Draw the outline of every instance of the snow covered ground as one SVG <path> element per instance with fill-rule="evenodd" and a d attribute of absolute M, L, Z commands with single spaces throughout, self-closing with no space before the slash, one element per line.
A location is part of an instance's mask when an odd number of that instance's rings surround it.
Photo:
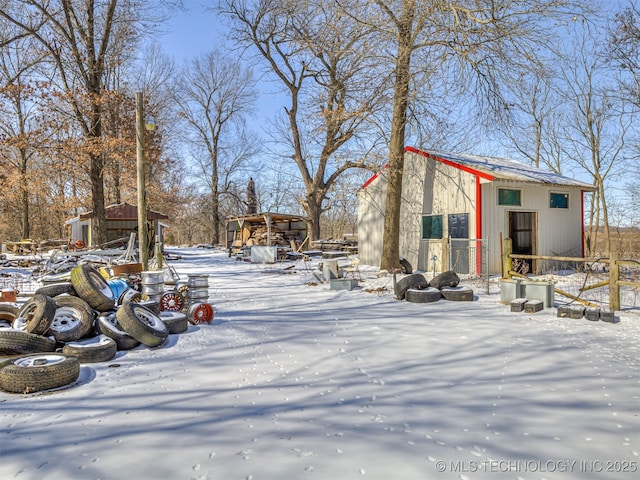
<path fill-rule="evenodd" d="M 366 281 L 354 291 L 337 291 L 319 283 L 301 261 L 295 269 L 238 262 L 218 250 L 170 249 L 183 257 L 171 263 L 185 280 L 188 274 L 209 274 L 210 300 L 216 307 L 214 325 L 192 326 L 154 350 L 141 346 L 102 364 L 82 364 L 79 382 L 62 390 L 29 395 L 0 393 L 0 478 L 72 480 L 77 479 L 235 479 L 246 480 L 317 479 L 543 479 L 637 479 L 640 460 L 640 316 L 637 309 L 622 311 L 617 324 L 557 318 L 555 308 L 531 314 L 510 312 L 510 307 L 499 303 L 499 294 L 478 291 L 475 302 L 440 301 L 426 305 L 395 300 L 391 277 L 377 277 L 374 269 L 362 267 Z"/>

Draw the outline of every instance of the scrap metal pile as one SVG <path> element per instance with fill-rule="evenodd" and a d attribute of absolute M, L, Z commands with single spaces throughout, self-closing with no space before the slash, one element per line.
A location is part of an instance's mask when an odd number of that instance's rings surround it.
<path fill-rule="evenodd" d="M 162 345 L 170 334 L 181 333 L 188 329 L 189 324 L 210 324 L 213 320 L 214 308 L 208 301 L 208 281 L 206 276 L 190 276 L 186 284 L 174 283 L 171 289 L 165 290 L 165 271 L 141 271 L 140 264 L 117 265 L 110 269 L 87 262 L 74 266 L 68 273 L 68 280 L 43 285 L 21 306 L 8 302 L 0 302 L 0 356 L 9 356 L 8 360 L 0 361 L 0 389 L 14 393 L 29 393 L 61 387 L 78 380 L 81 363 L 104 362 L 113 359 L 118 351 L 128 350 L 141 345 L 152 348 Z"/>

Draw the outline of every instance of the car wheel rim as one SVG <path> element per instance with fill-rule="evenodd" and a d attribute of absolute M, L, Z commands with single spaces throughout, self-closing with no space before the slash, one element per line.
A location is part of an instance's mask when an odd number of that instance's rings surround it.
<path fill-rule="evenodd" d="M 66 360 L 67 357 L 60 355 L 36 355 L 38 356 L 24 357 L 14 361 L 14 365 L 21 367 L 39 367 L 45 365 L 49 366 L 56 364 L 61 363 Z"/>
<path fill-rule="evenodd" d="M 59 307 L 56 311 L 54 319 L 50 328 L 55 331 L 63 332 L 64 331 L 73 330 L 77 325 L 81 323 L 80 316 L 81 316 L 80 312 L 76 309 L 69 307 Z"/>

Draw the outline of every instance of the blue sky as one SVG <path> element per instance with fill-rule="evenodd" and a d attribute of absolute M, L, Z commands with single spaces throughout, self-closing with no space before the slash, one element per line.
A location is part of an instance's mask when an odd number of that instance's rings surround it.
<path fill-rule="evenodd" d="M 178 67 L 186 61 L 218 48 L 225 53 L 224 43 L 226 42 L 224 25 L 213 11 L 204 9 L 202 0 L 185 0 L 185 11 L 175 11 L 173 18 L 162 29 L 166 32 L 158 38 L 163 46 L 166 54 L 174 58 Z M 282 108 L 287 99 L 273 93 L 274 83 L 258 82 L 259 95 L 255 107 L 253 117 L 249 119 L 250 126 L 258 135 L 262 136 L 266 127 L 272 126 L 276 112 Z M 257 78 L 261 73 L 254 70 L 254 74 Z"/>
<path fill-rule="evenodd" d="M 191 58 L 201 53 L 212 50 L 224 43 L 223 28 L 213 12 L 207 11 L 201 6 L 199 1 L 186 0 L 185 5 L 186 11 L 177 11 L 164 28 L 167 32 L 159 38 L 165 48 L 166 53 L 175 58 L 177 63 L 181 64 L 183 60 Z"/>

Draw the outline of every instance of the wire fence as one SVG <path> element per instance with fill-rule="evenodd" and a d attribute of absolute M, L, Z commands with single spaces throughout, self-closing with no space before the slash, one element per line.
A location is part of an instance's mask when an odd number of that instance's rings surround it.
<path fill-rule="evenodd" d="M 456 272 L 460 278 L 476 281 L 479 286 L 489 291 L 489 244 L 488 239 L 463 239 L 449 238 L 449 244 L 448 269 Z"/>

